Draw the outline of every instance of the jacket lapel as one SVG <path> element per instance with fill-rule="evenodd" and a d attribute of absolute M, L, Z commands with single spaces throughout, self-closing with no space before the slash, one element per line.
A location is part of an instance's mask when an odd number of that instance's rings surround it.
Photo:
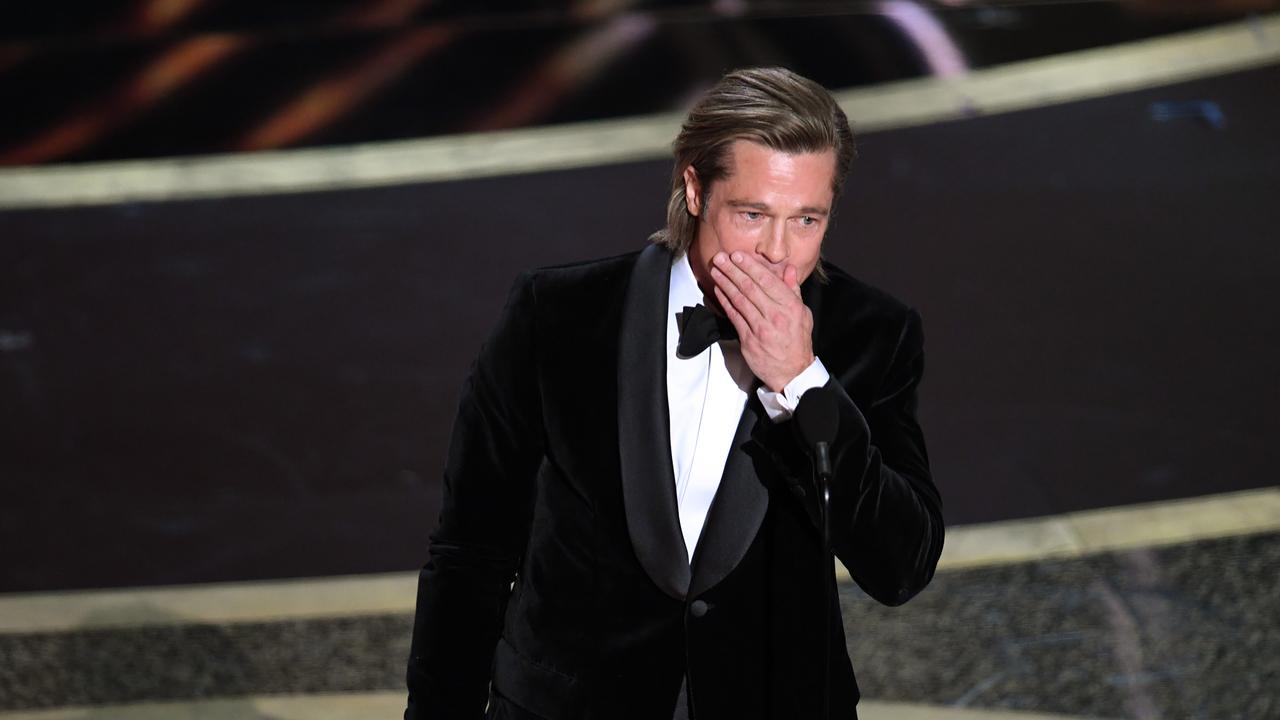
<path fill-rule="evenodd" d="M 640 564 L 655 583 L 667 594 L 682 601 L 688 593 L 691 574 L 678 517 L 674 476 L 671 462 L 670 431 L 666 389 L 666 312 L 671 259 L 668 249 L 652 244 L 640 253 L 629 282 L 619 329 L 618 386 L 618 425 L 622 488 L 628 532 Z"/>

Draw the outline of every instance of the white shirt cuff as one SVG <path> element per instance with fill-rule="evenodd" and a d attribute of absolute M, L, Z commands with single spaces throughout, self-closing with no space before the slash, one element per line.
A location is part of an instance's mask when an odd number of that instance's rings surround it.
<path fill-rule="evenodd" d="M 819 359 L 815 357 L 814 361 L 804 370 L 786 385 L 781 392 L 774 392 L 762 385 L 757 390 L 757 394 L 770 419 L 776 423 L 790 419 L 804 391 L 825 385 L 830 378 L 829 373 Z"/>

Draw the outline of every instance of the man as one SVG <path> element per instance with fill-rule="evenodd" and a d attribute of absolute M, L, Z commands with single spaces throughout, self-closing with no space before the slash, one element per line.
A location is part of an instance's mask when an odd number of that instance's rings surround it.
<path fill-rule="evenodd" d="M 915 410 L 923 364 L 920 316 L 912 309 L 820 260 L 822 239 L 855 149 L 847 120 L 825 89 L 784 69 L 752 69 L 727 74 L 691 111 L 674 146 L 676 159 L 667 228 L 641 253 L 525 273 L 518 281 L 464 388 L 446 467 L 443 509 L 421 578 L 408 676 L 408 718 L 695 718 L 700 720 L 820 718 L 827 671 L 831 718 L 854 719 L 858 692 L 845 644 L 838 600 L 827 584 L 812 467 L 790 416 L 804 393 L 822 385 L 836 396 L 840 422 L 834 443 L 831 512 L 835 552 L 862 588 L 882 603 L 900 605 L 922 589 L 932 577 L 944 538 L 941 512 Z"/>

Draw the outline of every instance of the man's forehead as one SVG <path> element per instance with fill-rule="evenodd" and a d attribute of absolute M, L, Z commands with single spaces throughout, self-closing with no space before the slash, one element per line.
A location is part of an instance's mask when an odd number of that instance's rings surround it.
<path fill-rule="evenodd" d="M 723 176 L 712 185 L 728 186 L 723 188 L 728 194 L 723 201 L 735 207 L 769 210 L 795 211 L 807 214 L 829 214 L 831 205 L 834 201 L 834 188 L 836 159 L 834 148 L 813 152 L 789 153 L 749 139 L 737 139 L 727 155 Z M 816 178 L 819 187 L 811 190 L 795 186 L 796 182 L 786 177 L 796 172 L 804 178 Z M 782 172 L 777 172 L 775 160 L 784 159 Z M 749 170 L 744 172 L 738 165 L 746 165 Z M 798 197 L 798 191 L 805 191 Z"/>

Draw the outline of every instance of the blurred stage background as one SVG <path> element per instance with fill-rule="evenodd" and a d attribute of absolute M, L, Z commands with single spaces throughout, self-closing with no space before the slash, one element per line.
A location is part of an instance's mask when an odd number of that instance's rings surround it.
<path fill-rule="evenodd" d="M 438 511 L 441 467 L 461 381 L 519 269 L 636 250 L 663 220 L 672 139 L 684 104 L 731 67 L 783 64 L 836 90 L 860 137 L 860 151 L 826 247 L 827 258 L 918 308 L 924 320 L 927 364 L 920 412 L 950 531 L 935 583 L 904 608 L 879 608 L 845 579 L 846 626 L 867 718 L 1280 718 L 1280 413 L 1280 214 L 1280 3 L 1261 0 L 1104 2 L 555 0 L 528 2 L 142 0 L 5 6 L 0 23 L 0 719 L 90 717 L 398 717 L 416 579 Z"/>

